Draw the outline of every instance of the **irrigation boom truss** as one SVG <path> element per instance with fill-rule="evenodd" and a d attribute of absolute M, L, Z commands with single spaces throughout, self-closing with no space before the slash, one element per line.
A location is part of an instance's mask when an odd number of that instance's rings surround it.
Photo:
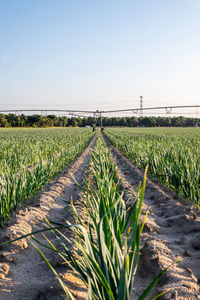
<path fill-rule="evenodd" d="M 49 113 L 47 112 L 62 113 L 67 113 L 76 116 L 76 114 L 81 113 L 92 114 L 96 116 L 96 115 L 100 115 L 109 113 L 113 113 L 128 112 L 138 113 L 142 111 L 153 110 L 165 110 L 168 115 L 172 112 L 172 109 L 177 109 L 196 108 L 200 108 L 200 105 L 188 105 L 182 106 L 184 105 L 180 105 L 178 106 L 162 106 L 150 107 L 130 108 L 126 109 L 106 110 L 94 110 L 96 111 L 88 110 L 83 110 L 55 109 L 16 109 L 0 110 L 0 113 L 13 113 L 34 112 L 38 112 L 43 113 L 41 112 Z M 84 117 L 84 115 L 79 115 L 80 117 Z"/>
<path fill-rule="evenodd" d="M 73 110 L 57 109 L 10 109 L 6 110 L 0 110 L 0 113 L 3 113 L 7 112 L 5 113 L 18 112 L 16 113 L 22 112 L 20 113 L 25 112 L 54 112 L 71 113 L 94 113 L 94 111 L 89 111 Z"/>
<path fill-rule="evenodd" d="M 200 106 L 200 105 L 189 105 L 185 106 L 164 106 L 150 107 L 146 107 L 130 109 L 124 109 L 105 111 L 101 111 L 101 113 L 106 113 L 123 112 L 132 112 L 137 113 L 141 111 L 142 109 L 142 111 L 149 110 L 164 110 L 162 109 L 166 110 L 166 113 L 171 113 L 172 111 L 172 109 L 190 108 L 199 108 Z"/>

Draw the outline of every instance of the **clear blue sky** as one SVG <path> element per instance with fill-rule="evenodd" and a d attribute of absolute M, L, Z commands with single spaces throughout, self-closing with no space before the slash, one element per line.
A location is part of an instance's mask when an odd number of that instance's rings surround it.
<path fill-rule="evenodd" d="M 59 106 L 78 109 L 105 109 L 131 107 L 138 107 L 140 94 L 144 96 L 144 106 L 168 104 L 200 104 L 200 0 L 98 0 L 0 0 L 0 108 L 17 107 L 39 107 L 46 106 L 55 108 Z"/>

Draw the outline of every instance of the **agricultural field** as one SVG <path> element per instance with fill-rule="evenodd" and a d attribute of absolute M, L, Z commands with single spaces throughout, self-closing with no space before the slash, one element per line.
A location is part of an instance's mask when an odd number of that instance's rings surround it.
<path fill-rule="evenodd" d="M 106 129 L 106 135 L 109 141 L 133 161 L 139 167 L 144 168 L 148 165 L 148 170 L 150 174 L 174 190 L 189 201 L 195 203 L 199 203 L 200 199 L 200 128 L 139 128 L 135 129 L 125 128 Z"/>
<path fill-rule="evenodd" d="M 92 138 L 91 130 L 85 129 L 62 129 L 0 129 L 0 142 L 1 146 L 0 151 L 0 223 L 3 224 L 4 219 L 9 217 L 10 212 L 14 209 L 16 210 L 20 205 L 22 201 L 27 202 L 30 196 L 34 195 L 38 189 L 46 183 L 76 157 L 86 146 Z"/>
<path fill-rule="evenodd" d="M 199 200 L 199 161 L 200 144 L 199 139 L 200 131 L 195 129 L 150 129 L 106 128 L 104 135 L 98 130 L 93 134 L 91 129 L 71 128 L 57 129 L 9 129 L 1 130 L 1 218 L 2 222 L 0 244 L 0 300 L 35 299 L 114 299 L 124 300 L 163 299 L 198 299 L 200 292 L 199 280 L 200 216 L 197 204 Z M 156 183 L 147 178 L 147 171 L 138 170 L 137 166 L 145 169 L 148 163 L 148 173 L 158 179 Z M 179 203 L 174 190 L 188 200 L 188 204 Z M 160 180 L 172 189 L 165 190 L 159 184 Z M 9 213 L 16 209 L 15 215 Z M 34 201 L 40 204 L 35 207 Z"/>

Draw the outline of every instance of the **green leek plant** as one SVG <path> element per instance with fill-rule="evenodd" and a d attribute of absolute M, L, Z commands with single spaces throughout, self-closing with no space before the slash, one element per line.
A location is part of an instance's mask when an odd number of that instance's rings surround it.
<path fill-rule="evenodd" d="M 148 173 L 171 188 L 190 202 L 197 204 L 200 204 L 200 130 L 192 128 L 122 128 L 110 128 L 106 130 L 105 134 L 109 141 L 141 168 L 145 169 L 145 168 L 148 163 Z"/>
<path fill-rule="evenodd" d="M 31 134 L 31 138 L 17 131 L 16 138 L 18 137 L 20 141 L 13 140 L 13 145 L 10 145 L 9 139 L 4 141 L 2 148 L 6 152 L 0 151 L 0 226 L 4 224 L 5 220 L 8 219 L 11 212 L 18 209 L 23 201 L 27 203 L 30 197 L 34 195 L 39 189 L 51 179 L 61 170 L 65 168 L 89 143 L 94 135 L 95 134 L 84 130 L 83 133 L 79 135 L 79 129 L 73 133 L 73 129 L 60 130 L 50 129 L 47 131 L 46 135 L 42 132 L 41 136 L 36 132 L 38 132 L 35 128 L 36 141 Z M 51 136 L 52 133 L 58 136 Z M 36 145 L 32 145 L 33 141 Z M 31 153 L 27 153 L 29 149 Z"/>
<path fill-rule="evenodd" d="M 55 234 L 60 245 L 59 249 L 54 246 L 49 239 L 45 238 L 49 244 L 45 244 L 32 235 L 33 240 L 39 244 L 48 248 L 57 253 L 62 259 L 66 263 L 73 269 L 85 285 L 88 292 L 88 299 L 113 299 L 126 300 L 130 299 L 139 261 L 140 251 L 140 239 L 147 213 L 142 224 L 140 221 L 141 212 L 145 189 L 146 177 L 146 171 L 145 174 L 143 184 L 137 188 L 136 193 L 135 200 L 131 208 L 127 212 L 123 194 L 120 190 L 116 172 L 116 166 L 112 159 L 109 151 L 106 147 L 101 138 L 98 138 L 96 147 L 91 159 L 90 170 L 90 179 L 86 181 L 84 187 L 79 186 L 86 197 L 84 204 L 84 213 L 86 217 L 84 220 L 80 217 L 75 204 L 71 201 L 72 215 L 74 220 L 74 224 L 70 223 L 66 218 L 65 224 L 61 224 L 47 221 L 47 228 L 41 231 L 51 230 Z M 57 277 L 69 299 L 74 299 L 73 295 L 68 289 L 63 281 L 39 248 L 34 243 L 34 246 Z M 145 298 L 156 284 L 166 269 L 157 276 L 138 299 L 141 300 Z M 71 239 L 60 230 L 63 226 L 71 230 L 73 236 Z"/>

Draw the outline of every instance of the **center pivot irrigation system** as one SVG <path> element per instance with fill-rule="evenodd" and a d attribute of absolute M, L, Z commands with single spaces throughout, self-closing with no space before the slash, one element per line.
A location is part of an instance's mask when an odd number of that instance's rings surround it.
<path fill-rule="evenodd" d="M 183 114 L 190 114 L 187 109 L 192 109 L 190 108 L 196 109 L 196 112 L 192 114 L 195 114 L 198 119 L 198 116 L 200 105 L 189 105 L 167 106 L 145 107 L 143 107 L 143 96 L 140 96 L 140 107 L 138 108 L 119 109 L 111 110 L 84 110 L 62 109 L 16 109 L 0 110 L 0 113 L 14 113 L 18 115 L 22 114 L 23 113 L 39 113 L 42 115 L 48 115 L 49 113 L 62 114 L 62 115 L 67 114 L 71 116 L 80 117 L 90 117 L 94 118 L 94 128 L 98 123 L 100 121 L 99 125 L 102 127 L 102 117 L 108 114 L 117 113 L 131 113 L 139 115 L 140 117 L 144 117 L 143 116 L 144 111 L 148 113 L 148 111 L 152 112 L 156 110 L 160 111 L 159 112 L 158 114 L 162 114 L 164 110 L 164 114 L 169 115 L 172 113 L 172 110 L 177 109 L 182 109 L 187 110 L 185 113 L 180 113 Z M 152 113 L 155 114 L 157 113 Z"/>

